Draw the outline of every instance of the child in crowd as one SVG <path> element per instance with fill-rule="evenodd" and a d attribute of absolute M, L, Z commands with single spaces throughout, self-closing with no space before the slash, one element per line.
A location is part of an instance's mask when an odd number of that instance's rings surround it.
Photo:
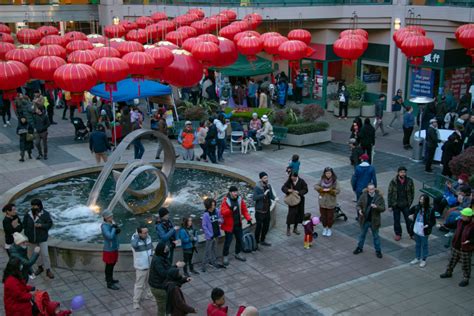
<path fill-rule="evenodd" d="M 178 234 L 178 236 L 181 241 L 181 245 L 183 252 L 183 261 L 185 262 L 185 266 L 183 268 L 185 277 L 189 277 L 188 268 L 189 266 L 189 271 L 194 274 L 199 274 L 199 272 L 195 271 L 192 261 L 193 257 L 193 253 L 197 250 L 195 246 L 198 240 L 197 234 L 197 230 L 193 228 L 193 222 L 192 217 L 183 218 L 182 224 Z"/>
<path fill-rule="evenodd" d="M 224 306 L 225 302 L 225 296 L 224 291 L 220 288 L 214 288 L 211 293 L 211 295 L 212 303 L 208 304 L 207 312 L 207 316 L 227 316 L 228 314 L 228 307 Z"/>
<path fill-rule="evenodd" d="M 290 168 L 291 170 L 291 172 L 299 173 L 300 166 L 299 155 L 295 154 L 294 154 L 291 159 L 289 163 L 287 169 L 287 173 Z"/>
<path fill-rule="evenodd" d="M 187 121 L 186 120 L 184 129 L 181 132 L 178 137 L 178 141 L 181 145 L 183 148 L 183 160 L 194 160 L 194 145 L 197 140 L 197 136 L 195 132 L 192 127 L 192 123 L 191 121 Z"/>
<path fill-rule="evenodd" d="M 308 249 L 313 246 L 312 245 L 314 229 L 314 225 L 312 221 L 312 217 L 311 213 L 306 213 L 304 216 L 303 227 L 304 225 L 304 249 Z"/>
<path fill-rule="evenodd" d="M 206 272 L 207 264 L 210 264 L 216 268 L 224 268 L 224 265 L 217 264 L 216 260 L 216 256 L 217 238 L 221 235 L 220 230 L 220 225 L 223 220 L 221 216 L 220 211 L 216 209 L 216 202 L 213 198 L 208 198 L 204 201 L 205 211 L 202 220 L 202 227 L 206 241 L 205 246 L 205 252 L 204 257 L 202 263 L 202 271 Z"/>

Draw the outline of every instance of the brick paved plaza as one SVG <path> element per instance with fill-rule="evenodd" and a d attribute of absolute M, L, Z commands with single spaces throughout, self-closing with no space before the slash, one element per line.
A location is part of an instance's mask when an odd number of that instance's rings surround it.
<path fill-rule="evenodd" d="M 269 234 L 268 240 L 273 246 L 248 255 L 245 263 L 232 260 L 227 270 L 213 270 L 195 277 L 192 282 L 183 286 L 187 301 L 198 309 L 198 315 L 204 315 L 213 286 L 223 287 L 232 316 L 240 305 L 253 305 L 262 310 L 261 315 L 394 315 L 472 315 L 474 311 L 474 284 L 462 289 L 457 285 L 463 276 L 458 266 L 452 279 L 440 279 L 438 274 L 443 273 L 447 262 L 446 238 L 435 228 L 430 239 L 430 255 L 424 269 L 407 264 L 414 256 L 414 243 L 405 236 L 399 243 L 393 241 L 393 220 L 389 212 L 383 213 L 381 233 L 383 258 L 376 258 L 369 235 L 363 253 L 357 256 L 352 255 L 360 226 L 354 221 L 355 210 L 350 182 L 352 168 L 349 163 L 347 141 L 351 121 L 337 121 L 329 114 L 324 119 L 329 121 L 333 129 L 333 142 L 301 148 L 283 146 L 283 150 L 273 151 L 273 147 L 246 155 L 225 153 L 225 165 L 242 170 L 242 174 L 247 175 L 256 180 L 260 171 L 269 173 L 270 183 L 277 189 L 280 200 L 277 210 L 277 225 Z M 342 190 L 339 199 L 342 208 L 349 217 L 348 221 L 337 220 L 332 238 L 319 237 L 311 250 L 303 249 L 303 236 L 285 236 L 286 207 L 282 202 L 281 186 L 285 178 L 284 171 L 291 154 L 300 154 L 301 165 L 300 174 L 310 188 L 306 201 L 306 210 L 318 215 L 317 194 L 312 188 L 326 166 L 333 167 L 340 180 Z M 52 298 L 68 307 L 72 297 L 83 294 L 87 306 L 73 315 L 156 315 L 155 301 L 145 301 L 141 310 L 135 311 L 132 306 L 134 273 L 116 273 L 122 289 L 118 292 L 106 289 L 103 273 L 53 269 L 56 276 L 55 280 L 48 280 L 44 274 L 30 282 L 38 289 L 47 290 Z M 94 166 L 95 162 L 86 143 L 74 142 L 72 125 L 67 121 L 63 121 L 50 128 L 50 152 L 48 160 L 28 160 L 24 163 L 18 162 L 19 152 L 15 128 L 0 128 L 0 194 L 29 179 L 66 168 Z M 418 197 L 422 182 L 434 177 L 423 172 L 423 166 L 409 160 L 410 153 L 401 148 L 401 131 L 388 130 L 391 134 L 383 138 L 377 133 L 375 164 L 379 186 L 386 194 L 389 182 L 400 164 L 408 167 L 408 175 L 414 178 Z M 145 141 L 145 160 L 154 158 L 156 143 Z M 1 247 L 0 266 L 4 268 L 8 257 Z M 122 159 L 123 163 L 132 159 L 132 149 Z M 156 241 L 156 232 L 151 232 L 152 239 Z M 0 204 L 4 203 L 0 195 Z"/>

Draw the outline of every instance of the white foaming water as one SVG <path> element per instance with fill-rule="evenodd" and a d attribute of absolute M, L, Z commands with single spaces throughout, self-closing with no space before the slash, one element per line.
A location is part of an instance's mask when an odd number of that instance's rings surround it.
<path fill-rule="evenodd" d="M 87 218 L 94 219 L 96 220 L 99 219 L 99 215 L 97 214 L 92 210 L 88 207 L 84 205 L 75 205 L 77 206 L 70 207 L 63 211 L 57 214 L 54 214 L 61 218 L 68 219 L 83 219 Z"/>
<path fill-rule="evenodd" d="M 94 239 L 101 234 L 101 228 L 100 230 L 101 222 L 92 222 L 90 223 L 68 224 L 68 226 L 56 228 L 52 228 L 50 232 L 53 236 L 59 237 L 59 236 L 63 239 L 67 240 L 84 241 L 89 241 Z"/>
<path fill-rule="evenodd" d="M 201 184 L 196 181 L 189 181 L 185 184 L 187 185 L 181 189 L 177 192 L 173 194 L 172 195 L 173 202 L 185 204 L 190 201 L 194 200 L 197 196 L 196 191 L 198 191 L 202 186 L 202 184 Z"/>

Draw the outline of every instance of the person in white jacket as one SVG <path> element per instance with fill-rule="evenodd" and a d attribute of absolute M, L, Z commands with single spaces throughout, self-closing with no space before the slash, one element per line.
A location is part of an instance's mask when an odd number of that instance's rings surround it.
<path fill-rule="evenodd" d="M 222 113 L 220 114 L 219 114 L 217 119 L 215 119 L 213 123 L 216 127 L 218 132 L 217 137 L 217 157 L 219 162 L 223 162 L 224 161 L 223 157 L 223 153 L 226 145 L 225 138 L 226 140 L 226 134 L 228 119 L 227 121 Z"/>
<path fill-rule="evenodd" d="M 140 226 L 132 236 L 131 241 L 132 250 L 134 262 L 134 267 L 136 271 L 136 279 L 134 287 L 133 305 L 134 309 L 140 309 L 140 301 L 143 296 L 147 299 L 154 299 L 148 284 L 148 277 L 151 261 L 153 254 L 153 246 L 151 238 L 148 233 L 148 227 Z"/>

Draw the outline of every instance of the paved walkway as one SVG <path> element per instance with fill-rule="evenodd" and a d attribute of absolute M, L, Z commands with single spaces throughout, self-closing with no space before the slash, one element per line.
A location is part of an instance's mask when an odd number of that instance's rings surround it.
<path fill-rule="evenodd" d="M 324 119 L 330 122 L 333 129 L 333 142 L 301 148 L 283 146 L 284 150 L 274 151 L 268 149 L 246 155 L 226 153 L 226 165 L 240 169 L 256 178 L 260 171 L 268 171 L 271 182 L 278 191 L 285 179 L 285 167 L 292 154 L 299 154 L 302 162 L 301 175 L 311 188 L 306 201 L 306 210 L 317 215 L 317 194 L 311 189 L 327 165 L 335 168 L 341 182 L 342 191 L 339 197 L 341 206 L 350 219 L 346 222 L 338 220 L 332 238 L 319 237 L 310 251 L 302 248 L 302 236 L 285 236 L 285 224 L 286 208 L 281 203 L 278 207 L 277 227 L 270 232 L 269 239 L 273 246 L 248 255 L 246 264 L 232 260 L 230 267 L 223 271 L 211 271 L 194 278 L 192 282 L 183 286 L 187 301 L 198 308 L 198 315 L 204 315 L 212 287 L 220 286 L 225 290 L 231 316 L 234 315 L 239 305 L 254 305 L 262 309 L 262 315 L 355 315 L 372 313 L 376 315 L 408 314 L 427 315 L 439 314 L 464 315 L 474 314 L 474 286 L 462 289 L 456 286 L 462 275 L 456 270 L 454 279 L 442 280 L 438 277 L 448 262 L 444 236 L 436 230 L 430 240 L 430 256 L 426 269 L 406 265 L 414 257 L 414 243 L 405 236 L 400 242 L 394 242 L 391 215 L 388 211 L 383 214 L 381 231 L 383 259 L 376 258 L 369 235 L 364 253 L 357 256 L 352 255 L 359 229 L 354 219 L 355 212 L 350 182 L 352 168 L 349 164 L 347 141 L 351 120 L 341 121 L 327 115 Z M 82 294 L 88 304 L 76 315 L 155 315 L 157 310 L 154 301 L 144 301 L 141 311 L 133 311 L 132 304 L 134 273 L 116 273 L 123 290 L 113 291 L 106 289 L 103 274 L 61 269 L 53 269 L 57 277 L 52 281 L 41 275 L 31 283 L 38 288 L 48 290 L 53 299 L 59 300 L 65 306 L 69 306 L 71 298 Z M 51 147 L 48 161 L 28 160 L 23 164 L 18 161 L 17 139 L 12 128 L 0 128 L 0 193 L 29 179 L 65 168 L 90 166 L 95 164 L 86 144 L 73 141 L 73 128 L 69 122 L 62 121 L 51 129 Z M 408 159 L 411 154 L 402 148 L 400 131 L 389 130 L 390 135 L 377 138 L 377 150 L 375 158 L 379 187 L 386 193 L 389 180 L 395 175 L 397 167 L 402 164 L 407 166 L 418 190 L 422 182 L 433 177 L 423 172 L 423 166 Z M 145 141 L 145 159 L 153 159 L 155 143 Z M 6 254 L 0 249 L 0 268 L 6 265 Z M 133 153 L 129 150 L 122 158 L 123 162 L 131 160 Z"/>

